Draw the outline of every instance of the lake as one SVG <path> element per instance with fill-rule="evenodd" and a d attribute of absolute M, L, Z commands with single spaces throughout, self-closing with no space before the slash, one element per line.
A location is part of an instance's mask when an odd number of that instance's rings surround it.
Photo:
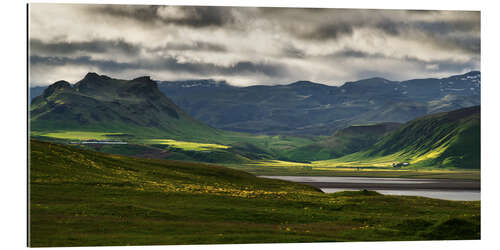
<path fill-rule="evenodd" d="M 438 179 L 420 179 L 398 178 L 384 178 L 362 177 L 336 177 L 314 176 L 260 176 L 258 177 L 278 179 L 297 182 L 314 186 L 319 188 L 326 193 L 331 193 L 343 191 L 366 189 L 376 191 L 382 194 L 393 195 L 397 195 L 420 196 L 439 199 L 469 201 L 480 200 L 480 181 L 470 180 Z"/>

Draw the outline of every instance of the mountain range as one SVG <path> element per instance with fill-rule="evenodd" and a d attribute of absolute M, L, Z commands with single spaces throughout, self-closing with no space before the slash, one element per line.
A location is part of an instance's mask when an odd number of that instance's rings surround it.
<path fill-rule="evenodd" d="M 192 117 L 215 128 L 243 132 L 271 134 L 320 135 L 330 135 L 340 129 L 353 125 L 389 122 L 403 123 L 424 115 L 473 106 L 480 104 L 480 89 L 481 75 L 479 71 L 473 71 L 468 73 L 444 78 L 431 78 L 402 81 L 392 81 L 381 78 L 372 78 L 346 83 L 339 87 L 304 81 L 300 81 L 286 85 L 235 87 L 223 81 L 205 80 L 157 81 L 158 89 Z M 41 91 L 41 87 L 35 87 L 30 89 L 32 98 Z"/>
<path fill-rule="evenodd" d="M 306 82 L 280 86 L 258 86 L 242 88 L 234 87 L 221 82 L 205 81 L 177 84 L 176 88 L 192 88 L 191 95 L 212 97 L 213 101 L 199 108 L 209 107 L 218 101 L 217 94 L 226 95 L 231 91 L 250 91 L 240 97 L 241 103 L 251 103 L 251 96 L 263 101 L 265 93 L 269 94 L 269 107 L 272 102 L 284 109 L 298 93 L 321 97 L 333 89 L 339 97 L 344 97 L 344 102 L 336 102 L 331 109 L 325 109 L 326 114 L 349 117 L 343 121 L 358 122 L 362 124 L 337 123 L 329 129 L 334 132 L 326 137 L 309 135 L 305 137 L 256 135 L 217 129 L 198 121 L 167 97 L 164 92 L 176 92 L 163 87 L 171 83 L 158 83 L 147 76 L 128 80 L 116 79 L 94 73 L 88 73 L 84 78 L 73 85 L 65 81 L 58 81 L 44 89 L 42 94 L 32 100 L 30 111 L 30 125 L 32 133 L 43 135 L 52 132 L 69 131 L 73 133 L 81 131 L 105 133 L 104 137 L 117 136 L 136 139 L 132 148 L 124 149 L 130 155 L 144 155 L 174 159 L 215 162 L 249 162 L 253 160 L 278 159 L 288 161 L 307 162 L 336 158 L 342 161 L 370 161 L 374 159 L 391 159 L 397 161 L 407 161 L 420 166 L 438 166 L 464 168 L 479 168 L 480 151 L 480 106 L 455 109 L 448 112 L 437 112 L 446 109 L 474 104 L 480 96 L 471 87 L 463 92 L 462 99 L 457 98 L 445 105 L 436 105 L 436 99 L 447 99 L 452 94 L 444 93 L 437 95 L 432 87 L 421 89 L 413 86 L 417 81 L 400 83 L 386 81 L 379 78 L 344 84 L 341 88 Z M 199 143 L 205 142 L 222 144 L 223 149 L 206 152 L 199 152 L 172 148 L 150 138 L 183 140 Z M 463 87 L 475 83 L 480 76 L 478 72 L 447 78 L 454 85 Z M 386 110 L 376 104 L 384 99 L 400 104 Z M 426 106 L 423 114 L 433 111 L 438 113 L 422 115 L 416 119 L 410 118 L 420 113 L 415 110 L 415 104 Z M 403 86 L 413 94 L 396 92 L 394 85 Z M 250 113 L 227 113 L 229 120 L 232 116 L 243 117 Z M 348 107 L 345 103 L 352 99 L 361 104 Z M 358 119 L 360 109 L 370 123 Z M 407 107 L 402 105 L 403 95 L 408 95 Z M 329 99 L 313 98 L 309 103 L 325 101 Z M 300 120 L 311 123 L 311 117 L 306 115 Z M 392 122 L 377 122 L 382 116 Z M 280 103 L 270 96 L 282 98 Z M 427 81 L 435 80 L 420 80 L 421 85 Z M 114 146 L 110 152 L 117 152 Z M 204 87 L 211 91 L 201 91 Z M 413 119 L 405 123 L 400 121 Z M 254 91 L 261 88 L 266 90 Z"/>
<path fill-rule="evenodd" d="M 159 82 L 159 89 L 174 102 L 195 118 L 214 127 L 227 130 L 255 133 L 278 134 L 298 134 L 331 135 L 337 130 L 353 125 L 387 122 L 405 122 L 423 115 L 447 111 L 480 104 L 480 82 L 481 76 L 479 71 L 473 71 L 466 74 L 437 79 L 433 78 L 402 81 L 391 81 L 381 78 L 373 78 L 352 82 L 348 82 L 339 87 L 305 81 L 301 81 L 286 85 L 238 87 L 210 80 Z"/>

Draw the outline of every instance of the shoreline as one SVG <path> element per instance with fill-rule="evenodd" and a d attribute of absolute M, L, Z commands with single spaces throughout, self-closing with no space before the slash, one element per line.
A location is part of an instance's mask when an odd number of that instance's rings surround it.
<path fill-rule="evenodd" d="M 352 178 L 350 177 L 325 177 L 333 180 L 331 181 L 313 181 L 314 178 L 321 179 L 316 176 L 301 177 L 297 176 L 258 176 L 258 177 L 284 180 L 289 181 L 296 182 L 312 186 L 318 188 L 327 188 L 340 189 L 344 188 L 348 189 L 389 190 L 428 190 L 451 191 L 480 191 L 481 188 L 480 181 L 472 180 L 446 179 L 425 179 L 393 178 L 361 177 Z"/>

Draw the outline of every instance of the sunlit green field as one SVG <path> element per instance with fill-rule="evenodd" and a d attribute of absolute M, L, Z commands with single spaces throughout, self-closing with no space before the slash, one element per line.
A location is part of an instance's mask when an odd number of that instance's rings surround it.
<path fill-rule="evenodd" d="M 74 140 L 104 140 L 114 138 L 113 136 L 122 135 L 124 133 L 106 132 L 81 131 L 69 131 L 51 132 L 43 133 L 45 132 L 40 132 L 32 131 L 31 134 L 33 136 L 40 136 L 59 139 Z"/>
<path fill-rule="evenodd" d="M 251 174 L 210 164 L 128 157 L 78 149 L 73 146 L 31 140 L 30 145 L 30 168 L 29 245 L 35 247 L 191 244 L 302 242 L 417 240 L 480 239 L 480 201 L 467 202 L 439 200 L 421 197 L 381 195 L 373 191 L 345 192 L 326 194 L 310 186 L 278 180 L 258 178 Z"/>
<path fill-rule="evenodd" d="M 157 146 L 165 146 L 171 149 L 181 150 L 177 154 L 190 151 L 203 153 L 212 152 L 220 152 L 221 154 L 208 157 L 203 154 L 190 157 L 169 156 L 176 159 L 192 161 L 203 160 L 222 163 L 226 166 L 242 170 L 259 175 L 308 175 L 341 176 L 390 177 L 429 178 L 441 178 L 480 179 L 480 170 L 446 169 L 429 167 L 421 168 L 418 163 L 439 156 L 439 148 L 417 157 L 412 157 L 398 153 L 385 156 L 367 157 L 357 153 L 334 159 L 302 163 L 283 160 L 251 160 L 228 151 L 233 147 L 234 143 L 249 142 L 266 149 L 271 153 L 278 155 L 290 148 L 295 144 L 303 145 L 308 143 L 308 139 L 283 136 L 250 135 L 235 133 L 229 133 L 230 137 L 221 137 L 220 141 L 225 143 L 209 143 L 179 140 L 168 138 L 136 138 L 123 133 L 88 131 L 61 131 L 47 133 L 33 132 L 31 136 L 40 136 L 44 138 L 72 141 L 85 140 L 97 140 L 116 139 L 126 141 L 132 145 L 124 146 L 103 146 L 104 152 L 132 155 L 140 155 L 149 150 L 157 151 L 166 149 Z M 396 162 L 409 162 L 409 166 L 397 169 L 390 165 Z M 231 161 L 239 162 L 232 165 Z"/>
<path fill-rule="evenodd" d="M 153 144 L 166 145 L 184 150 L 201 151 L 208 151 L 220 149 L 227 149 L 231 147 L 229 146 L 217 144 L 201 143 L 182 141 L 178 141 L 170 139 L 150 139 L 148 140 L 144 140 L 145 143 Z"/>

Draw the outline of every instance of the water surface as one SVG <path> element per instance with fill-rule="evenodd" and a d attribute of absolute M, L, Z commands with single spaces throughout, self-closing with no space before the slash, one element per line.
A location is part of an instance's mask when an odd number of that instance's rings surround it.
<path fill-rule="evenodd" d="M 366 189 L 376 191 L 382 194 L 391 195 L 421 196 L 426 197 L 439 199 L 469 201 L 480 200 L 480 182 L 472 180 L 436 179 L 422 179 L 400 178 L 353 177 L 336 177 L 314 176 L 260 176 L 260 177 L 284 180 L 308 184 L 319 188 L 326 193 L 331 193 L 343 191 Z"/>

